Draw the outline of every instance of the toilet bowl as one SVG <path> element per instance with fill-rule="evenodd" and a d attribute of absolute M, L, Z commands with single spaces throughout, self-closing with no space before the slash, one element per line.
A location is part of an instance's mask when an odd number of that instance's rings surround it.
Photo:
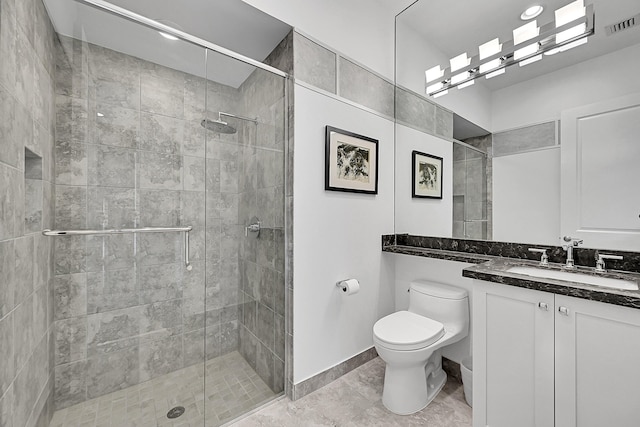
<path fill-rule="evenodd" d="M 395 312 L 377 321 L 373 329 L 373 339 L 376 350 L 386 366 L 382 401 L 386 408 L 399 415 L 409 415 L 426 407 L 440 391 L 446 382 L 446 373 L 442 370 L 441 349 L 445 346 L 458 341 L 467 335 L 469 319 L 468 308 L 468 296 L 465 290 L 447 285 L 423 281 L 411 282 L 409 310 Z"/>

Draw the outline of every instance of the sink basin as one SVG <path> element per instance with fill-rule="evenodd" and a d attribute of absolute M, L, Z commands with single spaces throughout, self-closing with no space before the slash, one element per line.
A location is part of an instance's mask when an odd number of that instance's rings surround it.
<path fill-rule="evenodd" d="M 636 282 L 620 279 L 590 275 L 581 273 L 541 268 L 522 266 L 514 266 L 505 270 L 510 273 L 520 274 L 534 277 L 560 280 L 574 282 L 589 284 L 603 287 L 627 290 L 638 290 L 638 285 Z"/>

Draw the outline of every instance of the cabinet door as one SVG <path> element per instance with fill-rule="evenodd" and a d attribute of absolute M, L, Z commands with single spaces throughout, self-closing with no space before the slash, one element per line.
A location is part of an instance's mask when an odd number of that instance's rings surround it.
<path fill-rule="evenodd" d="M 568 297 L 556 296 L 556 427 L 600 427 L 604 426 L 627 427 L 637 427 L 640 423 L 639 387 L 640 381 L 640 310 Z M 569 311 L 564 313 L 560 312 L 561 307 Z"/>
<path fill-rule="evenodd" d="M 473 355 L 474 359 L 473 408 L 474 427 L 508 427 L 553 427 L 554 421 L 554 295 L 542 292 L 478 281 L 474 283 L 474 322 Z"/>

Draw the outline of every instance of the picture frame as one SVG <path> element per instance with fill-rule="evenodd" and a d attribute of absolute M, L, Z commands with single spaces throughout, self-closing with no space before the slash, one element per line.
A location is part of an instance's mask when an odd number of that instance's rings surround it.
<path fill-rule="evenodd" d="M 412 198 L 422 198 L 443 199 L 442 188 L 442 180 L 443 158 L 414 150 L 412 153 Z"/>
<path fill-rule="evenodd" d="M 357 193 L 378 194 L 378 140 L 351 132 L 326 125 L 325 134 L 325 190 Z"/>

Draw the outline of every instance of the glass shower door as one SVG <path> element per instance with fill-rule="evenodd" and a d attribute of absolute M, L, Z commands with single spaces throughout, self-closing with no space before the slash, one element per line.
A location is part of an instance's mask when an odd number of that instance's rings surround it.
<path fill-rule="evenodd" d="M 280 395 L 284 389 L 284 151 L 285 125 L 285 78 L 215 52 L 207 51 L 206 113 L 196 119 L 205 131 L 206 221 L 206 264 L 205 413 L 208 426 L 220 425 Z"/>
<path fill-rule="evenodd" d="M 199 125 L 195 132 L 189 125 L 191 110 L 204 108 L 204 84 L 199 87 L 193 82 L 205 75 L 205 49 L 179 40 L 168 40 L 155 30 L 78 3 L 69 2 L 68 8 L 77 19 L 67 27 L 64 21 L 57 22 L 59 43 L 56 47 L 56 229 L 95 231 L 89 235 L 55 236 L 54 321 L 54 425 L 163 425 L 176 416 L 192 425 L 204 425 L 204 312 L 206 259 L 205 254 L 205 174 L 204 131 Z M 189 235 L 189 267 L 186 263 L 184 232 L 128 232 L 101 234 L 109 230 L 137 230 L 150 227 L 193 227 Z"/>

